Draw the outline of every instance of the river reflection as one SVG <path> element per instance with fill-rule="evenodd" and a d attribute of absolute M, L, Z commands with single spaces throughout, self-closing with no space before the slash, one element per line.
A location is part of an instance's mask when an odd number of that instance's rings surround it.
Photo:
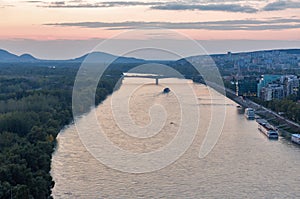
<path fill-rule="evenodd" d="M 60 133 L 58 137 L 58 147 L 53 156 L 51 173 L 55 181 L 53 192 L 54 198 L 300 198 L 300 147 L 281 139 L 274 141 L 269 141 L 263 134 L 258 131 L 256 122 L 246 120 L 241 112 L 231 100 L 227 99 L 225 103 L 217 97 L 211 98 L 209 90 L 205 86 L 191 83 L 198 100 L 197 105 L 200 110 L 200 127 L 193 143 L 186 153 L 170 166 L 154 172 L 142 174 L 133 174 L 121 172 L 110 168 L 97 161 L 85 148 L 79 138 L 74 125 L 71 125 Z M 114 122 L 111 110 L 111 97 L 105 100 L 96 110 L 98 120 L 106 130 L 108 138 L 121 147 L 127 150 L 137 152 L 146 152 L 158 149 L 172 140 L 179 127 L 178 110 L 180 106 L 176 97 L 171 94 L 167 96 L 160 94 L 164 87 L 151 84 L 153 80 L 144 80 L 148 84 L 141 87 L 134 92 L 129 103 L 131 110 L 130 115 L 137 125 L 144 126 L 150 122 L 149 107 L 154 103 L 162 104 L 168 112 L 168 118 L 162 131 L 157 135 L 145 141 L 131 140 L 119 130 Z M 209 125 L 212 107 L 223 109 L 226 105 L 226 115 L 225 124 L 221 136 L 212 151 L 203 159 L 199 159 L 199 151 L 207 129 Z M 131 80 L 125 79 L 119 92 L 125 91 L 135 83 Z M 170 82 L 164 79 L 161 83 L 166 85 L 171 84 L 176 85 L 176 81 Z"/>

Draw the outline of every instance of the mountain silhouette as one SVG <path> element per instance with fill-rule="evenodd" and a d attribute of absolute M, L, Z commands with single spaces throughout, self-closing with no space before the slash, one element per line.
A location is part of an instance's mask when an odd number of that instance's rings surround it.
<path fill-rule="evenodd" d="M 106 53 L 102 52 L 95 52 L 89 53 L 77 58 L 64 60 L 46 60 L 38 59 L 33 56 L 29 54 L 24 54 L 19 56 L 9 52 L 5 50 L 0 49 L 0 62 L 5 63 L 21 63 L 32 62 L 36 63 L 43 62 L 62 62 L 71 63 L 69 62 L 76 63 L 88 62 L 95 63 L 112 63 L 110 62 L 118 63 L 144 63 L 145 61 L 146 60 L 129 57 L 121 57 Z"/>

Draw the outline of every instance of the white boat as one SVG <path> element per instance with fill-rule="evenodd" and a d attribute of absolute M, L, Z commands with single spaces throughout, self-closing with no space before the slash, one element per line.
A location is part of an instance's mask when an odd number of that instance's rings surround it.
<path fill-rule="evenodd" d="M 296 143 L 299 144 L 300 144 L 300 134 L 292 134 L 291 140 Z"/>
<path fill-rule="evenodd" d="M 255 119 L 255 113 L 253 109 L 251 108 L 247 108 L 246 107 L 245 112 L 244 114 L 247 119 L 251 120 Z"/>
<path fill-rule="evenodd" d="M 278 131 L 271 125 L 265 120 L 263 119 L 258 119 L 257 121 L 258 125 L 258 129 L 263 133 L 270 139 L 278 139 Z"/>

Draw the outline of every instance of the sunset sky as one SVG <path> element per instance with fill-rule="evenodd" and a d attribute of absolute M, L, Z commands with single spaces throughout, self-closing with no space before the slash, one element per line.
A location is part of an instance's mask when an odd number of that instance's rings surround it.
<path fill-rule="evenodd" d="M 91 41 L 108 39 L 125 31 L 139 29 L 164 28 L 173 30 L 182 33 L 195 40 L 213 42 L 217 41 L 228 42 L 232 40 L 237 41 L 247 41 L 251 40 L 264 42 L 275 41 L 271 46 L 265 46 L 266 49 L 274 47 L 297 47 L 300 43 L 300 0 L 249 0 L 188 0 L 184 1 L 166 0 L 150 0 L 112 1 L 80 0 L 58 1 L 28 1 L 0 0 L 0 47 L 18 53 L 23 53 L 19 46 L 25 47 L 23 51 L 27 51 L 41 57 L 53 57 L 58 55 L 40 52 L 39 45 L 50 44 L 49 51 L 57 45 L 74 41 L 81 43 L 82 49 L 61 55 L 61 58 L 79 54 L 93 47 Z M 234 46 L 232 50 L 252 50 L 247 45 L 244 49 Z M 130 40 L 137 40 L 150 39 L 146 37 L 136 38 L 123 38 Z M 218 50 L 208 46 L 213 52 Z M 258 50 L 264 46 L 257 46 Z"/>

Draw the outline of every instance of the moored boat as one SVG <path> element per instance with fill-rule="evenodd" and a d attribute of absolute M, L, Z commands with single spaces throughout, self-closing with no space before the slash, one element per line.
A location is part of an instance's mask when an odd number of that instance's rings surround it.
<path fill-rule="evenodd" d="M 278 131 L 270 124 L 265 120 L 263 119 L 258 119 L 257 121 L 258 125 L 258 129 L 263 133 L 270 139 L 278 139 Z"/>
<path fill-rule="evenodd" d="M 291 141 L 296 142 L 294 143 L 300 144 L 300 134 L 292 134 Z"/>
<path fill-rule="evenodd" d="M 255 118 L 255 113 L 253 109 L 251 108 L 247 108 L 246 107 L 245 112 L 244 114 L 246 118 L 250 120 L 254 120 Z"/>

